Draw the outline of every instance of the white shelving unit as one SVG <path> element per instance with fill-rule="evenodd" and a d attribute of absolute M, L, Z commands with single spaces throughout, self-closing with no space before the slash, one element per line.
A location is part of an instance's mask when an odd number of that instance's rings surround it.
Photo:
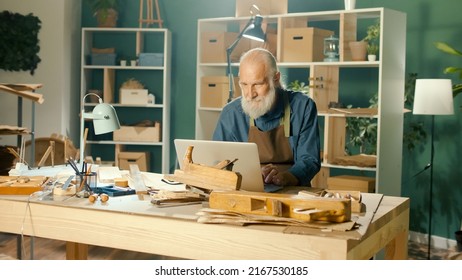
<path fill-rule="evenodd" d="M 323 156 L 322 169 L 311 184 L 317 187 L 325 187 L 327 178 L 332 173 L 371 173 L 376 179 L 375 191 L 388 195 L 401 196 L 401 178 L 405 69 L 406 15 L 401 12 L 383 8 L 364 9 L 271 15 L 264 17 L 264 23 L 276 30 L 277 44 L 277 57 L 281 71 L 297 68 L 309 71 L 311 88 L 310 95 L 317 103 L 321 128 Z M 206 32 L 235 32 L 248 21 L 249 17 L 229 18 L 199 19 L 198 24 L 198 32 L 196 92 L 196 121 L 195 134 L 197 139 L 211 139 L 221 108 L 208 108 L 200 106 L 201 94 L 201 79 L 205 76 L 226 76 L 226 62 L 214 63 L 201 63 L 201 33 Z M 293 27 L 315 27 L 332 30 L 339 38 L 340 62 L 287 62 L 281 61 L 284 35 L 284 29 Z M 345 146 L 345 123 L 347 117 L 364 117 L 376 119 L 377 125 L 376 167 L 368 167 L 341 165 L 333 163 L 336 156 L 343 155 Z M 345 82 L 339 72 L 346 70 L 359 72 L 369 69 L 377 74 L 371 75 L 371 83 L 377 86 L 365 102 L 377 92 L 378 98 L 378 107 L 375 112 L 367 114 L 345 114 L 328 110 L 328 102 L 338 102 L 347 97 L 355 96 L 356 92 L 342 86 Z M 378 60 L 373 62 L 365 61 L 351 61 L 348 41 L 356 41 L 361 28 L 373 24 L 374 20 L 380 20 L 380 46 Z M 324 77 L 323 88 L 315 88 L 316 77 Z M 238 63 L 231 64 L 237 72 Z"/>
<path fill-rule="evenodd" d="M 160 28 L 82 28 L 81 82 L 81 98 L 91 90 L 102 90 L 104 102 L 113 105 L 117 112 L 121 125 L 130 125 L 144 120 L 161 121 L 161 142 L 147 141 L 143 142 L 133 141 L 128 142 L 114 141 L 111 135 L 91 138 L 90 132 L 87 142 L 86 155 L 98 153 L 102 146 L 110 146 L 112 159 L 116 161 L 115 154 L 118 149 L 129 151 L 138 151 L 149 152 L 150 164 L 150 172 L 169 173 L 170 119 L 170 76 L 171 54 L 171 34 L 169 30 Z M 132 105 L 119 104 L 119 89 L 121 84 L 131 78 L 140 81 L 150 93 L 155 95 L 155 104 Z M 119 60 L 122 55 L 134 59 L 141 53 L 163 53 L 163 62 L 161 66 L 130 66 L 128 60 L 128 66 L 120 66 Z M 115 65 L 92 65 L 90 58 L 92 48 L 114 48 L 118 58 Z M 84 106 L 89 110 L 97 103 L 90 103 L 90 98 L 86 98 Z"/>

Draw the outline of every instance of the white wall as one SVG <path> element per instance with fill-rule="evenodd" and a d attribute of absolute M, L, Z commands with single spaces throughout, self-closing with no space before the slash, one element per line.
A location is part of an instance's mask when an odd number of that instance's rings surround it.
<path fill-rule="evenodd" d="M 40 62 L 33 76 L 27 71 L 15 72 L 0 70 L 0 83 L 31 83 L 44 85 L 36 92 L 43 94 L 45 100 L 43 104 L 36 104 L 35 137 L 46 137 L 54 133 L 70 136 L 76 146 L 78 143 L 78 127 L 80 63 L 81 0 L 0 0 L 0 11 L 7 10 L 25 15 L 31 13 L 41 19 L 41 28 L 39 32 Z M 0 124 L 17 125 L 17 99 L 15 95 L 0 92 Z M 23 108 L 24 110 L 23 127 L 31 127 L 31 104 L 30 100 L 24 100 Z M 0 145 L 16 145 L 16 137 L 10 136 L 1 136 Z"/>

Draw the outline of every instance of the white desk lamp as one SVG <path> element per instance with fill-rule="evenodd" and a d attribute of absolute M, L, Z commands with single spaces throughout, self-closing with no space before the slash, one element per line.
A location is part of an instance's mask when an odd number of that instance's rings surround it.
<path fill-rule="evenodd" d="M 415 92 L 413 110 L 413 114 L 418 115 L 432 115 L 431 132 L 431 156 L 430 163 L 424 169 L 430 168 L 430 183 L 429 212 L 428 237 L 428 259 L 430 259 L 431 245 L 432 208 L 433 192 L 433 171 L 434 149 L 434 119 L 435 115 L 452 115 L 454 112 L 452 90 L 452 84 L 450 79 L 416 79 Z"/>
<path fill-rule="evenodd" d="M 103 101 L 97 94 L 93 93 L 88 93 L 83 97 L 81 105 L 81 111 L 80 134 L 80 162 L 83 162 L 84 156 L 85 144 L 86 140 L 84 136 L 84 120 L 93 120 L 94 130 L 96 135 L 112 132 L 120 128 L 120 124 L 115 110 L 113 106 L 109 104 L 103 102 Z M 95 95 L 98 99 L 98 104 L 93 108 L 92 112 L 85 112 L 85 98 L 91 95 Z"/>

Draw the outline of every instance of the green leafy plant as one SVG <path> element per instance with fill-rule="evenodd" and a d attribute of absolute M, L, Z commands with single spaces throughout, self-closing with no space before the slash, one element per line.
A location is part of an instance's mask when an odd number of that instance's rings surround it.
<path fill-rule="evenodd" d="M 378 43 L 380 36 L 380 22 L 381 21 L 377 20 L 376 21 L 373 25 L 368 26 L 367 30 L 366 35 L 362 40 L 368 43 L 367 48 L 368 55 L 369 54 L 375 54 L 377 53 L 379 48 Z"/>
<path fill-rule="evenodd" d="M 0 45 L 0 68 L 9 71 L 30 71 L 31 75 L 33 75 L 41 59 L 38 55 L 40 49 L 38 35 L 41 25 L 40 19 L 32 14 L 24 15 L 7 11 L 0 12 L 0 33 L 2 37 L 2 42 Z"/>
<path fill-rule="evenodd" d="M 445 43 L 441 42 L 436 42 L 435 45 L 438 49 L 448 54 L 457 56 L 462 57 L 462 52 L 452 47 Z M 444 73 L 447 74 L 457 74 L 458 72 L 459 79 L 462 79 L 462 68 L 458 67 L 451 66 L 444 69 Z M 462 83 L 457 83 L 459 84 L 453 84 L 453 97 L 456 97 L 458 94 L 462 92 Z"/>
<path fill-rule="evenodd" d="M 110 13 L 110 10 L 117 10 L 119 6 L 119 4 L 118 0 L 86 0 L 87 2 L 90 6 L 94 16 L 101 17 L 99 18 L 104 22 Z"/>
<path fill-rule="evenodd" d="M 351 154 L 352 147 L 359 147 L 359 152 L 362 154 L 376 154 L 377 130 L 377 123 L 374 118 L 358 117 L 347 117 L 346 120 L 346 125 L 348 141 L 346 144 L 346 150 L 347 154 Z M 378 97 L 376 93 L 369 101 L 370 105 L 369 108 L 374 108 L 378 107 Z M 352 105 L 348 105 L 347 108 L 352 108 Z"/>
<path fill-rule="evenodd" d="M 362 40 L 362 41 L 366 41 L 370 43 L 376 42 L 379 39 L 380 35 L 380 22 L 379 20 L 375 20 L 377 21 L 372 25 L 368 26 L 366 33 L 366 35 Z"/>
<path fill-rule="evenodd" d="M 377 54 L 379 48 L 377 47 L 379 46 L 373 43 L 370 44 L 368 44 L 366 48 L 367 48 L 367 50 L 368 54 L 373 55 Z"/>
<path fill-rule="evenodd" d="M 351 150 L 355 147 L 359 147 L 360 153 L 372 154 L 376 154 L 377 130 L 377 124 L 375 119 L 362 117 L 351 117 L 347 119 L 346 129 L 347 127 L 347 138 L 348 140 L 346 150 L 347 154 L 351 154 Z M 423 122 L 414 122 L 405 114 L 404 120 L 403 143 L 407 149 L 411 151 L 426 139 L 427 135 L 423 127 Z M 414 100 L 415 82 L 417 75 L 416 73 L 409 73 L 405 83 L 405 93 L 404 108 L 410 110 L 412 109 Z M 369 108 L 376 108 L 378 105 L 378 96 L 376 93 L 369 101 L 370 105 Z M 347 108 L 351 108 L 353 106 L 348 104 Z"/>
<path fill-rule="evenodd" d="M 287 89 L 292 91 L 296 91 L 301 92 L 307 94 L 309 93 L 309 85 L 304 83 L 297 80 L 293 81 L 289 84 Z"/>

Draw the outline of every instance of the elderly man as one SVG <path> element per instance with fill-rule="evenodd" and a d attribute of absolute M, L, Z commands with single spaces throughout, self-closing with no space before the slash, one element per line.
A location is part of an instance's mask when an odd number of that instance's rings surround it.
<path fill-rule="evenodd" d="M 257 48 L 249 51 L 241 57 L 239 73 L 239 85 L 243 95 L 228 104 L 223 108 L 212 139 L 219 141 L 255 142 L 258 146 L 263 176 L 265 183 L 283 186 L 310 186 L 310 182 L 320 169 L 320 147 L 316 104 L 310 97 L 302 93 L 289 91 L 284 89 L 281 82 L 281 76 L 274 57 L 267 49 Z"/>

